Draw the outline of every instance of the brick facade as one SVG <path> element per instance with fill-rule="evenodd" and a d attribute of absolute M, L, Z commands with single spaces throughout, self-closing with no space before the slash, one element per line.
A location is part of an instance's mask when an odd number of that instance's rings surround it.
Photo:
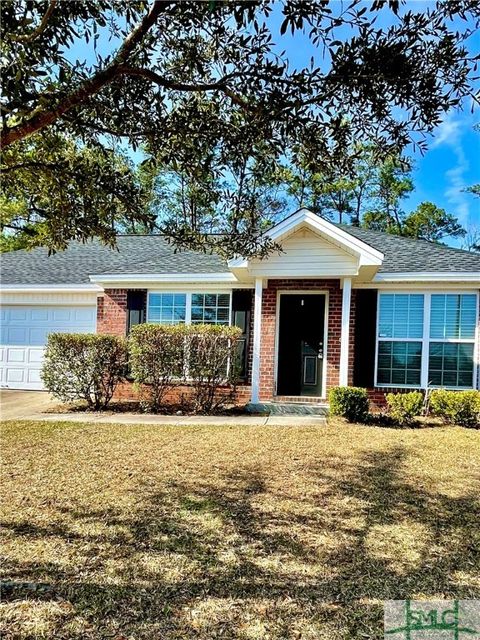
<path fill-rule="evenodd" d="M 125 336 L 127 328 L 127 289 L 105 289 L 103 297 L 98 299 L 97 304 L 97 332 L 113 335 Z"/>
<path fill-rule="evenodd" d="M 97 332 L 112 335 L 125 336 L 127 332 L 127 289 L 105 289 L 103 296 L 97 299 Z M 236 404 L 243 405 L 250 401 L 251 395 L 251 388 L 249 382 L 251 378 L 252 352 L 252 334 L 249 341 L 247 384 L 238 385 L 235 396 Z M 118 385 L 114 396 L 114 400 L 121 400 L 138 401 L 138 394 L 131 382 L 125 381 Z M 182 385 L 171 390 L 166 397 L 167 403 L 180 403 L 184 400 L 188 400 L 192 390 L 188 385 Z"/>
<path fill-rule="evenodd" d="M 386 395 L 389 393 L 406 393 L 415 390 L 411 388 L 383 387 L 373 387 L 367 389 L 368 396 L 370 401 L 372 410 L 383 410 L 386 406 Z M 476 381 L 474 378 L 474 388 L 480 389 L 480 341 L 477 341 L 477 352 L 474 356 L 474 360 L 477 364 L 477 372 Z M 480 296 L 479 298 L 479 318 L 480 316 Z M 480 331 L 480 327 L 478 327 L 476 331 Z"/>
<path fill-rule="evenodd" d="M 262 309 L 262 332 L 260 366 L 260 400 L 265 401 L 272 400 L 275 395 L 275 340 L 277 307 L 277 291 L 282 290 L 300 291 L 305 290 L 317 290 L 321 292 L 328 292 L 328 327 L 326 353 L 327 363 L 327 375 L 326 379 L 327 395 L 329 389 L 338 385 L 339 379 L 341 327 L 342 293 L 339 280 L 328 280 L 308 279 L 292 280 L 269 280 L 263 292 Z M 106 289 L 103 298 L 98 298 L 97 317 L 97 332 L 125 336 L 127 316 L 127 289 Z M 253 355 L 253 322 L 254 310 L 252 305 L 249 346 L 247 359 L 248 365 L 247 384 L 239 385 L 236 396 L 238 404 L 243 404 L 249 401 L 251 396 L 251 371 Z M 138 398 L 130 383 L 127 382 L 119 386 L 115 395 L 116 399 L 134 400 Z M 169 394 L 168 401 L 175 402 L 189 395 L 189 388 L 185 386 L 174 390 Z M 353 347 L 350 341 L 349 379 L 351 379 L 353 368 Z M 352 315 L 354 312 L 354 292 L 352 292 Z M 353 321 L 349 340 L 353 341 Z"/>
<path fill-rule="evenodd" d="M 260 366 L 260 401 L 271 401 L 275 396 L 275 337 L 277 317 L 277 301 L 278 291 L 300 291 L 304 290 L 328 292 L 328 326 L 326 352 L 327 366 L 326 386 L 327 392 L 339 383 L 342 299 L 342 292 L 339 279 L 283 279 L 281 280 L 268 280 L 263 291 Z M 125 336 L 127 326 L 127 289 L 106 289 L 103 297 L 97 299 L 97 332 Z M 249 345 L 247 360 L 247 381 L 238 387 L 237 398 L 238 404 L 244 404 L 250 400 L 251 388 L 251 373 L 253 354 L 253 323 L 254 309 L 252 304 Z M 356 291 L 352 290 L 350 317 L 348 384 L 354 384 L 353 376 L 355 352 L 355 329 Z M 377 388 L 368 388 L 369 397 L 373 409 L 382 409 L 385 405 L 385 394 L 392 392 L 404 392 L 410 390 L 402 388 Z M 124 399 L 136 398 L 130 383 L 119 386 L 116 397 Z M 189 392 L 187 387 L 173 391 L 169 401 L 178 401 L 181 395 L 188 396 Z M 475 357 L 480 362 L 480 352 Z"/>
<path fill-rule="evenodd" d="M 166 392 L 165 398 L 165 402 L 169 404 L 181 404 L 185 401 L 187 404 L 192 395 L 192 387 L 185 385 L 180 385 Z M 126 381 L 119 384 L 116 389 L 114 396 L 114 400 L 131 401 L 137 402 L 140 396 L 131 382 Z M 236 390 L 235 397 L 235 404 L 239 406 L 247 404 L 251 399 L 251 387 L 248 385 L 239 384 Z M 222 388 L 219 392 L 222 393 Z"/>

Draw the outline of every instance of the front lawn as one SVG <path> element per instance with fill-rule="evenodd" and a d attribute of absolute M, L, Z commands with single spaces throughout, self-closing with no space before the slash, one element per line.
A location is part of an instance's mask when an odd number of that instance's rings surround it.
<path fill-rule="evenodd" d="M 148 639 L 325 640 L 383 638 L 383 599 L 478 597 L 480 592 L 480 432 L 457 428 L 397 430 L 341 425 L 322 427 L 173 427 L 20 422 L 3 424 L 2 514 L 4 599 L 1 605 L 3 638 Z"/>

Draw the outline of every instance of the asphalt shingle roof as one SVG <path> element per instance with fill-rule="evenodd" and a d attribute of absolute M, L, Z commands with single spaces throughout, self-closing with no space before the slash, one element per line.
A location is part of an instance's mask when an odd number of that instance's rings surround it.
<path fill-rule="evenodd" d="M 5 285 L 41 285 L 84 284 L 89 283 L 89 276 L 114 273 L 123 274 L 220 273 L 228 270 L 224 260 L 218 256 L 188 251 L 177 251 L 161 236 L 138 236 L 126 235 L 117 237 L 118 250 L 108 248 L 96 240 L 85 244 L 73 242 L 67 250 L 48 256 L 47 249 L 39 248 L 29 251 L 22 250 L 6 253 L 1 256 L 1 282 Z M 414 272 L 480 272 L 480 255 L 440 245 L 342 225 L 349 233 L 385 254 L 385 261 L 378 271 L 385 273 Z"/>
<path fill-rule="evenodd" d="M 429 272 L 480 272 L 480 254 L 450 247 L 422 240 L 401 237 L 378 231 L 373 231 L 345 225 L 338 225 L 357 238 L 383 253 L 385 257 L 378 273 Z"/>
<path fill-rule="evenodd" d="M 135 273 L 211 273 L 224 272 L 228 270 L 224 261 L 219 256 L 187 251 L 177 251 L 161 236 L 146 236 L 122 235 L 117 237 L 117 249 L 112 249 L 96 241 L 85 243 L 73 242 L 67 249 L 48 256 L 47 249 L 37 248 L 30 251 L 21 250 L 2 254 L 1 261 L 1 284 L 85 284 L 90 282 L 89 276 L 94 275 L 116 273 L 120 274 Z"/>

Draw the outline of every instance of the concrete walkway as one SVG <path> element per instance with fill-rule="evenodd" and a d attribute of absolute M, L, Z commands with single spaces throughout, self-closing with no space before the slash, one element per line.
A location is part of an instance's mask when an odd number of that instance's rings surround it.
<path fill-rule="evenodd" d="M 321 425 L 327 423 L 323 416 L 243 416 L 180 416 L 120 413 L 109 414 L 101 413 L 38 413 L 22 418 L 22 420 L 68 422 L 104 424 L 123 424 L 127 425 L 144 424 L 170 425 L 174 426 L 197 425 L 213 425 L 250 426 L 266 425 L 285 426 L 298 426 Z"/>
<path fill-rule="evenodd" d="M 151 424 L 179 426 L 184 425 L 275 425 L 279 426 L 300 425 L 321 425 L 326 423 L 323 416 L 310 415 L 306 416 L 254 415 L 222 416 L 187 416 L 173 415 L 169 416 L 148 414 L 103 412 L 98 413 L 84 412 L 73 412 L 65 413 L 51 412 L 59 404 L 46 392 L 0 390 L 0 420 L 22 420 L 89 423 L 106 424 Z"/>

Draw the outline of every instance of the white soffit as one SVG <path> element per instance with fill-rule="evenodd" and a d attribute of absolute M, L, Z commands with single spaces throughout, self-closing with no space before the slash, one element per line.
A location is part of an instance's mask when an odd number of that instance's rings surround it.
<path fill-rule="evenodd" d="M 204 283 L 233 284 L 239 282 L 232 272 L 226 272 L 224 273 L 182 273 L 160 274 L 112 274 L 90 275 L 91 282 L 104 285 L 112 283 L 119 284 L 129 284 L 146 283 L 150 284 L 173 283 Z"/>

